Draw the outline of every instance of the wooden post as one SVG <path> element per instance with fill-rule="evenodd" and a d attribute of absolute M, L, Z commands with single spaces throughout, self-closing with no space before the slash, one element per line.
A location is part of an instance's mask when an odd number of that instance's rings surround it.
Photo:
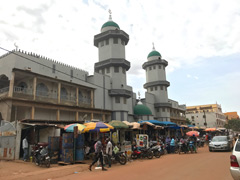
<path fill-rule="evenodd" d="M 73 154 L 74 152 L 73 157 L 73 163 L 75 163 L 76 153 L 76 141 L 78 137 L 78 126 L 75 126 L 74 129 L 74 145 Z"/>

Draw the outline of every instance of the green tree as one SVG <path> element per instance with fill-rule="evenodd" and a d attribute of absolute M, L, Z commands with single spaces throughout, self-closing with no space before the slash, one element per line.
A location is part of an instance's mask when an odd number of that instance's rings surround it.
<path fill-rule="evenodd" d="M 235 131 L 240 131 L 240 120 L 236 119 L 231 119 L 233 120 L 229 120 L 228 123 L 229 124 L 225 124 L 225 128 L 234 130 Z"/>

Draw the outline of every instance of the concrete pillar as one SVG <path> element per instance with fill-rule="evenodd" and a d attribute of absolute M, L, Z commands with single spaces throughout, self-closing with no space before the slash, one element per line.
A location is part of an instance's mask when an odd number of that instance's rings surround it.
<path fill-rule="evenodd" d="M 94 118 L 93 113 L 91 113 L 91 120 Z"/>
<path fill-rule="evenodd" d="M 94 90 L 91 90 L 91 107 L 94 108 Z"/>
<path fill-rule="evenodd" d="M 21 144 L 21 132 L 22 128 L 20 123 L 19 125 L 19 122 L 17 122 L 16 129 L 16 135 L 15 146 L 14 159 L 17 160 L 19 159 L 20 150 L 21 146 L 20 148 Z"/>
<path fill-rule="evenodd" d="M 36 107 L 32 106 L 31 113 L 31 119 L 34 119 L 35 115 L 35 108 Z"/>
<path fill-rule="evenodd" d="M 56 116 L 56 120 L 59 121 L 60 119 L 60 111 L 61 110 L 57 109 Z"/>
<path fill-rule="evenodd" d="M 36 100 L 36 93 L 37 81 L 37 77 L 34 77 L 33 80 L 33 100 Z"/>
<path fill-rule="evenodd" d="M 13 97 L 14 84 L 15 76 L 15 72 L 12 72 L 12 76 L 10 81 L 9 88 L 8 96 L 11 97 Z"/>
<path fill-rule="evenodd" d="M 78 91 L 79 93 L 79 88 L 77 86 L 76 89 L 76 104 L 78 107 L 79 103 L 79 94 Z"/>
<path fill-rule="evenodd" d="M 105 116 L 105 114 L 102 114 L 102 121 L 105 122 L 106 121 Z"/>
<path fill-rule="evenodd" d="M 77 110 L 76 113 L 75 120 L 78 121 L 79 119 L 79 114 Z"/>
<path fill-rule="evenodd" d="M 58 92 L 57 96 L 58 100 L 58 104 L 60 104 L 61 100 L 61 83 L 59 81 L 58 86 Z"/>

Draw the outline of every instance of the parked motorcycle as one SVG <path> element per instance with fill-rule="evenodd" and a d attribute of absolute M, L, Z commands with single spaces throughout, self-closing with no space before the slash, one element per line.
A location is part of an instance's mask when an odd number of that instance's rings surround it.
<path fill-rule="evenodd" d="M 150 148 L 143 148 L 139 149 L 135 146 L 134 145 L 132 156 L 131 154 L 132 159 L 143 158 L 147 157 L 148 159 L 152 159 L 154 155 Z"/>
<path fill-rule="evenodd" d="M 127 161 L 127 157 L 125 153 L 121 152 L 116 153 L 116 155 L 113 151 L 113 155 L 111 157 L 111 161 L 112 163 L 117 162 L 118 162 L 122 165 L 125 165 Z M 106 164 L 108 164 L 108 156 L 105 154 L 104 153 L 103 157 Z"/>
<path fill-rule="evenodd" d="M 160 158 L 161 154 L 160 149 L 161 151 L 161 146 L 159 145 L 154 145 L 156 146 L 152 146 L 150 149 L 153 153 L 153 154 L 156 158 Z"/>
<path fill-rule="evenodd" d="M 35 149 L 33 153 L 34 159 L 35 164 L 38 166 L 40 166 L 45 165 L 48 169 L 50 166 L 50 157 L 48 153 L 47 147 L 44 147 L 40 146 L 39 149 Z"/>

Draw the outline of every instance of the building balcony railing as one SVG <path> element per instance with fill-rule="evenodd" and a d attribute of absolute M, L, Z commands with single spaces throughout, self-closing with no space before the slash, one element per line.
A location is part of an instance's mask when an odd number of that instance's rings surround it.
<path fill-rule="evenodd" d="M 13 91 L 13 97 L 29 100 L 33 100 L 33 89 L 29 88 L 25 88 L 19 87 L 14 86 Z M 59 94 L 50 92 L 36 90 L 36 100 L 39 101 L 49 102 L 53 103 L 57 103 L 58 101 L 58 95 Z M 77 101 L 75 96 L 65 95 L 67 96 L 61 95 L 60 100 L 60 102 L 61 104 L 76 105 Z M 89 98 L 79 97 L 78 102 L 79 106 L 86 106 L 90 107 L 91 105 L 91 99 Z M 0 89 L 0 95 L 4 94 L 9 92 L 9 87 L 5 87 L 5 88 Z"/>
<path fill-rule="evenodd" d="M 186 117 L 184 116 L 174 116 L 170 115 L 170 119 L 179 120 L 186 120 Z"/>

